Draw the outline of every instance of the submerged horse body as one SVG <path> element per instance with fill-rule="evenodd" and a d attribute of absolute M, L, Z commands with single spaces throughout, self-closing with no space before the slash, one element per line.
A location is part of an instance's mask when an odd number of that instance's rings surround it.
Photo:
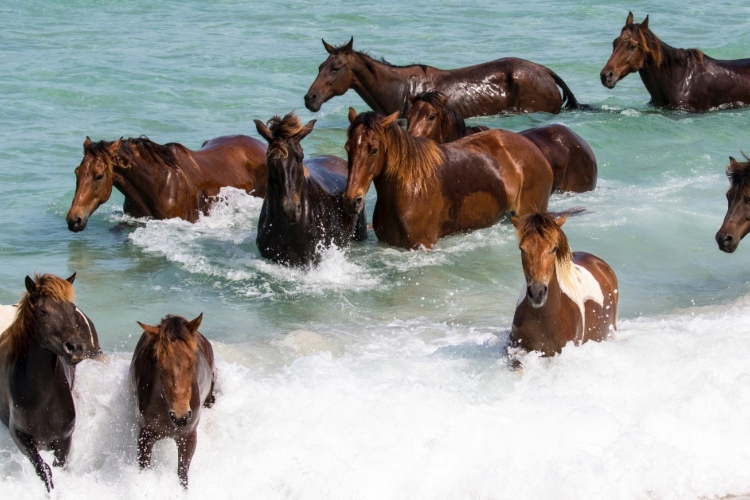
<path fill-rule="evenodd" d="M 520 348 L 526 351 L 538 351 L 547 357 L 559 353 L 569 341 L 577 345 L 591 340 L 600 341 L 609 337 L 616 328 L 618 296 L 618 287 L 616 275 L 604 261 L 589 253 L 571 251 L 567 238 L 561 228 L 567 216 L 554 217 L 550 214 L 538 213 L 512 219 L 518 235 L 525 281 L 514 316 L 510 337 L 511 346 Z"/>
<path fill-rule="evenodd" d="M 613 43 L 613 52 L 600 74 L 602 84 L 609 89 L 614 88 L 617 82 L 632 72 L 638 72 L 651 97 L 651 104 L 663 107 L 699 112 L 725 106 L 750 106 L 750 59 L 724 60 L 713 59 L 697 49 L 678 49 L 665 44 L 649 29 L 648 15 L 641 24 L 634 23 L 633 14 L 629 13 L 620 35 Z"/>
<path fill-rule="evenodd" d="M 742 152 L 746 162 L 739 162 L 734 158 L 730 156 L 726 172 L 730 182 L 730 187 L 726 194 L 728 209 L 721 227 L 715 237 L 720 250 L 731 254 L 736 250 L 740 242 L 750 231 L 750 158 Z"/>
<path fill-rule="evenodd" d="M 533 142 L 541 151 L 549 162 L 554 174 L 553 191 L 583 192 L 595 189 L 598 169 L 596 159 L 592 149 L 582 138 L 566 126 L 559 124 L 553 124 L 518 132 Z M 451 142 L 472 134 L 483 132 L 490 129 L 483 126 L 468 127 L 463 119 L 451 108 L 445 95 L 436 91 L 430 91 L 411 97 L 413 105 L 407 114 L 407 132 L 414 136 L 424 136 L 440 143 Z"/>
<path fill-rule="evenodd" d="M 374 112 L 358 114 L 350 107 L 349 116 L 350 124 L 346 146 L 349 164 L 349 176 L 344 199 L 352 214 L 363 210 L 365 194 L 373 181 L 378 195 L 373 217 L 373 227 L 378 238 L 388 244 L 408 249 L 431 248 L 439 238 L 452 234 L 492 226 L 508 212 L 524 214 L 546 209 L 551 190 L 553 177 L 549 164 L 537 147 L 524 137 L 502 130 L 494 130 L 469 136 L 458 141 L 440 145 L 429 139 L 410 136 L 396 124 L 398 112 L 386 117 Z"/>
<path fill-rule="evenodd" d="M 157 219 L 181 218 L 194 223 L 201 213 L 205 213 L 222 187 L 234 187 L 260 197 L 265 197 L 266 183 L 265 145 L 259 140 L 243 135 L 217 137 L 206 142 L 199 151 L 193 151 L 178 143 L 158 144 L 144 137 L 94 143 L 87 137 L 84 143 L 84 158 L 76 170 L 76 192 L 66 219 L 70 230 L 76 232 L 85 229 L 89 217 L 99 206 L 109 200 L 113 186 L 124 194 L 124 213 L 137 217 L 151 217 Z"/>
<path fill-rule="evenodd" d="M 72 391 L 76 364 L 101 352 L 96 330 L 92 322 L 74 304 L 73 276 L 65 280 L 49 274 L 45 274 L 25 279 L 26 291 L 18 305 L 15 319 L 0 337 L 0 419 L 8 428 L 12 438 L 23 454 L 27 456 L 48 490 L 53 488 L 52 471 L 39 453 L 40 449 L 52 450 L 55 458 L 53 466 L 64 466 L 70 450 L 76 415 Z"/>
<path fill-rule="evenodd" d="M 431 89 L 437 90 L 448 96 L 450 104 L 462 117 L 508 113 L 528 113 L 540 111 L 559 113 L 563 107 L 567 109 L 578 108 L 578 103 L 573 94 L 562 79 L 551 70 L 534 62 L 516 58 L 505 58 L 460 69 L 444 70 L 425 65 L 395 66 L 383 61 L 378 61 L 362 52 L 353 51 L 353 39 L 346 44 L 337 48 L 322 42 L 330 56 L 320 66 L 318 75 L 305 96 L 305 106 L 312 111 L 318 111 L 323 103 L 352 89 L 375 111 L 388 115 L 398 111 L 403 118 L 410 107 L 409 95 L 416 95 Z"/>

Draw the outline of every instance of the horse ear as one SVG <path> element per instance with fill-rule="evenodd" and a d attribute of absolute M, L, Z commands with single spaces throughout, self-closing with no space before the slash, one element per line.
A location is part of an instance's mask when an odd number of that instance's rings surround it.
<path fill-rule="evenodd" d="M 730 165 L 734 165 L 738 163 L 737 162 L 735 158 L 731 156 L 729 156 L 729 159 Z"/>
<path fill-rule="evenodd" d="M 396 121 L 399 117 L 400 112 L 398 111 L 397 111 L 384 118 L 380 121 L 380 125 L 383 127 L 387 127 L 391 125 L 396 122 Z"/>
<path fill-rule="evenodd" d="M 449 97 L 448 95 L 442 93 L 438 93 L 437 98 L 440 103 L 443 107 L 447 106 L 447 104 Z"/>
<path fill-rule="evenodd" d="M 626 26 L 629 25 L 633 24 L 634 20 L 634 16 L 633 16 L 632 12 L 629 12 L 628 16 L 625 23 Z"/>
<path fill-rule="evenodd" d="M 511 216 L 510 220 L 511 220 L 512 225 L 516 228 L 518 228 L 520 223 L 520 218 L 516 216 Z"/>
<path fill-rule="evenodd" d="M 643 22 L 640 25 L 640 29 L 644 30 L 648 29 L 649 16 L 647 15 Z"/>
<path fill-rule="evenodd" d="M 158 327 L 142 323 L 138 321 L 137 320 L 138 325 L 143 329 L 143 331 L 149 335 L 154 336 L 158 336 L 159 334 L 159 329 Z"/>
<path fill-rule="evenodd" d="M 188 321 L 187 328 L 194 334 L 199 331 L 198 330 L 201 324 L 203 316 L 203 314 L 201 311 L 200 315 L 193 320 L 189 322 Z"/>
<path fill-rule="evenodd" d="M 84 151 L 90 146 L 92 142 L 89 136 L 86 136 L 86 137 L 83 144 L 84 150 Z"/>
<path fill-rule="evenodd" d="M 348 115 L 348 119 L 350 123 L 353 123 L 357 116 L 357 113 L 353 107 L 349 107 Z"/>
<path fill-rule="evenodd" d="M 75 280 L 76 276 L 77 273 L 75 271 L 71 276 L 66 279 L 70 284 L 73 284 Z"/>
<path fill-rule="evenodd" d="M 117 153 L 121 145 L 122 139 L 122 137 L 116 141 L 111 144 L 108 149 L 111 155 L 112 154 L 113 155 Z"/>
<path fill-rule="evenodd" d="M 309 121 L 296 136 L 297 140 L 300 141 L 303 139 L 312 132 L 313 129 L 316 122 L 316 119 L 312 119 L 314 120 Z"/>
<path fill-rule="evenodd" d="M 555 223 L 559 226 L 557 227 L 562 227 L 565 222 L 566 222 L 568 215 L 569 214 L 563 214 L 555 219 Z"/>
<path fill-rule="evenodd" d="M 407 99 L 413 104 L 414 104 L 416 99 L 417 99 L 417 95 L 414 95 L 409 92 L 407 95 Z"/>
<path fill-rule="evenodd" d="M 273 133 L 270 130 L 261 120 L 255 119 L 254 122 L 256 126 L 258 132 L 267 142 L 271 143 L 274 139 Z"/>
<path fill-rule="evenodd" d="M 324 47 L 329 54 L 332 54 L 335 50 L 335 48 L 331 45 L 327 43 L 324 39 L 321 39 L 324 46 Z"/>
<path fill-rule="evenodd" d="M 29 276 L 27 275 L 25 279 L 25 285 L 27 292 L 33 296 L 35 296 L 37 292 L 37 285 L 33 279 Z"/>
<path fill-rule="evenodd" d="M 344 52 L 352 52 L 353 50 L 353 35 L 350 39 L 350 41 L 344 46 L 342 48 Z"/>

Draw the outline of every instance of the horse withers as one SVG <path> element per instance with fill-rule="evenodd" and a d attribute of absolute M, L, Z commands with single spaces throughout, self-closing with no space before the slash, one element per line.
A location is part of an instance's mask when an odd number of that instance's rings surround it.
<path fill-rule="evenodd" d="M 137 420 L 139 425 L 138 448 L 138 463 L 142 469 L 150 466 L 153 446 L 158 439 L 171 438 L 175 440 L 178 450 L 178 477 L 184 488 L 188 487 L 188 471 L 197 443 L 197 429 L 200 419 L 201 407 L 211 407 L 215 401 L 214 388 L 216 376 L 213 351 L 209 341 L 198 331 L 203 314 L 191 321 L 179 316 L 166 316 L 157 327 L 140 323 L 143 333 L 135 349 L 130 368 L 131 381 L 135 394 Z"/>
<path fill-rule="evenodd" d="M 110 198 L 114 186 L 125 196 L 123 208 L 126 214 L 136 217 L 150 217 L 156 219 L 180 218 L 192 222 L 197 221 L 201 213 L 206 213 L 222 187 L 234 187 L 260 197 L 265 197 L 266 183 L 265 145 L 259 140 L 243 135 L 217 137 L 205 142 L 199 150 L 193 151 L 178 143 L 158 144 L 145 137 L 93 142 L 87 137 L 83 144 L 84 158 L 76 169 L 76 192 L 66 218 L 69 230 L 76 232 L 84 230 L 92 213 Z"/>
<path fill-rule="evenodd" d="M 342 249 L 353 238 L 359 241 L 366 240 L 366 213 L 362 211 L 355 215 L 348 214 L 342 198 L 346 186 L 348 171 L 346 161 L 334 156 L 322 156 L 305 159 L 300 142 L 313 130 L 315 119 L 303 126 L 293 112 L 282 118 L 278 116 L 271 118 L 267 125 L 259 120 L 255 120 L 258 133 L 268 141 L 268 185 L 267 194 L 260 215 L 256 243 L 261 256 L 280 263 L 299 266 L 311 265 L 320 257 L 320 248 L 334 245 Z"/>
<path fill-rule="evenodd" d="M 561 228 L 568 215 L 556 217 L 546 213 L 537 213 L 511 219 L 517 231 L 525 282 L 515 311 L 510 337 L 510 346 L 529 351 L 539 351 L 545 356 L 556 355 L 569 342 L 579 345 L 590 340 L 599 341 L 606 339 L 616 330 L 616 319 L 619 293 L 616 275 L 604 261 L 589 253 L 571 251 L 567 238 Z"/>
<path fill-rule="evenodd" d="M 715 236 L 720 250 L 731 254 L 736 250 L 740 242 L 750 230 L 750 158 L 743 152 L 743 156 L 748 161 L 740 162 L 730 156 L 726 172 L 730 182 L 730 187 L 726 194 L 728 209 L 722 225 Z"/>
<path fill-rule="evenodd" d="M 55 458 L 52 466 L 64 466 L 71 447 L 76 415 L 72 391 L 76 365 L 85 359 L 101 353 L 97 333 L 93 324 L 74 304 L 74 274 L 66 280 L 50 274 L 43 274 L 25 278 L 26 292 L 19 302 L 14 320 L 0 336 L 0 419 L 8 428 L 12 438 L 23 454 L 28 457 L 48 491 L 54 488 L 51 469 L 39 453 L 40 449 L 52 450 Z"/>

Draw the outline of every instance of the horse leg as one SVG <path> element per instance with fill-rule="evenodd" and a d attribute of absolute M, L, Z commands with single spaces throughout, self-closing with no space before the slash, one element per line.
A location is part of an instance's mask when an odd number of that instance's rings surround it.
<path fill-rule="evenodd" d="M 52 443 L 52 446 L 55 458 L 52 466 L 58 467 L 62 467 L 65 465 L 71 446 L 72 440 L 72 436 L 68 436 L 70 437 L 57 440 Z"/>
<path fill-rule="evenodd" d="M 142 428 L 140 431 L 138 441 L 138 462 L 141 469 L 149 467 L 151 463 L 152 450 L 156 440 L 155 434 L 147 428 Z"/>
<path fill-rule="evenodd" d="M 48 492 L 54 487 L 52 479 L 52 473 L 50 468 L 42 458 L 37 449 L 33 438 L 26 434 L 17 430 L 11 433 L 14 441 L 23 454 L 27 456 L 34 466 L 37 474 L 44 482 Z"/>
<path fill-rule="evenodd" d="M 356 241 L 363 241 L 367 240 L 367 232 L 366 211 L 366 207 L 363 205 L 362 211 L 358 214 L 356 222 L 355 227 L 353 238 Z"/>
<path fill-rule="evenodd" d="M 193 432 L 186 436 L 180 437 L 175 439 L 178 447 L 178 476 L 183 487 L 187 490 L 188 484 L 188 472 L 192 458 L 196 448 L 197 442 L 197 431 L 194 430 Z"/>

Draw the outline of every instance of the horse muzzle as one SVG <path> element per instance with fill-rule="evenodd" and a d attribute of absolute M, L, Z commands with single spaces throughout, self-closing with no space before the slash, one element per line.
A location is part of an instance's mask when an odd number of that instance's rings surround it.
<path fill-rule="evenodd" d="M 346 211 L 349 215 L 354 216 L 358 215 L 362 210 L 364 206 L 364 197 L 360 195 L 354 198 L 350 199 L 345 195 L 343 199 L 344 203 L 344 207 Z"/>
<path fill-rule="evenodd" d="M 285 216 L 290 222 L 294 223 L 298 223 L 302 216 L 302 208 L 300 203 L 295 201 L 285 201 L 282 205 L 282 210 Z"/>
<path fill-rule="evenodd" d="M 89 353 L 83 341 L 70 340 L 63 343 L 62 348 L 66 362 L 70 365 L 75 365 L 88 358 L 89 357 Z"/>
<path fill-rule="evenodd" d="M 192 417 L 192 410 L 189 410 L 185 413 L 181 415 L 177 415 L 177 413 L 173 410 L 169 410 L 169 415 L 170 419 L 175 426 L 181 428 L 186 427 L 189 423 Z"/>
<path fill-rule="evenodd" d="M 75 215 L 68 214 L 66 218 L 68 229 L 73 232 L 79 232 L 85 229 L 88 221 L 88 217 L 83 217 Z"/>
<path fill-rule="evenodd" d="M 548 297 L 548 286 L 542 283 L 533 283 L 527 287 L 527 299 L 530 305 L 535 308 L 540 308 L 545 305 L 546 301 Z"/>
<path fill-rule="evenodd" d="M 309 92 L 304 96 L 305 106 L 308 110 L 314 112 L 319 111 L 323 103 L 323 101 L 317 93 Z"/>
<path fill-rule="evenodd" d="M 727 253 L 733 253 L 737 248 L 739 244 L 739 240 L 731 234 L 727 232 L 720 231 L 716 233 L 715 238 L 718 244 L 720 250 Z"/>
<path fill-rule="evenodd" d="M 614 72 L 611 70 L 602 70 L 600 74 L 600 78 L 603 86 L 604 86 L 610 89 L 614 88 L 619 78 L 615 76 Z"/>

